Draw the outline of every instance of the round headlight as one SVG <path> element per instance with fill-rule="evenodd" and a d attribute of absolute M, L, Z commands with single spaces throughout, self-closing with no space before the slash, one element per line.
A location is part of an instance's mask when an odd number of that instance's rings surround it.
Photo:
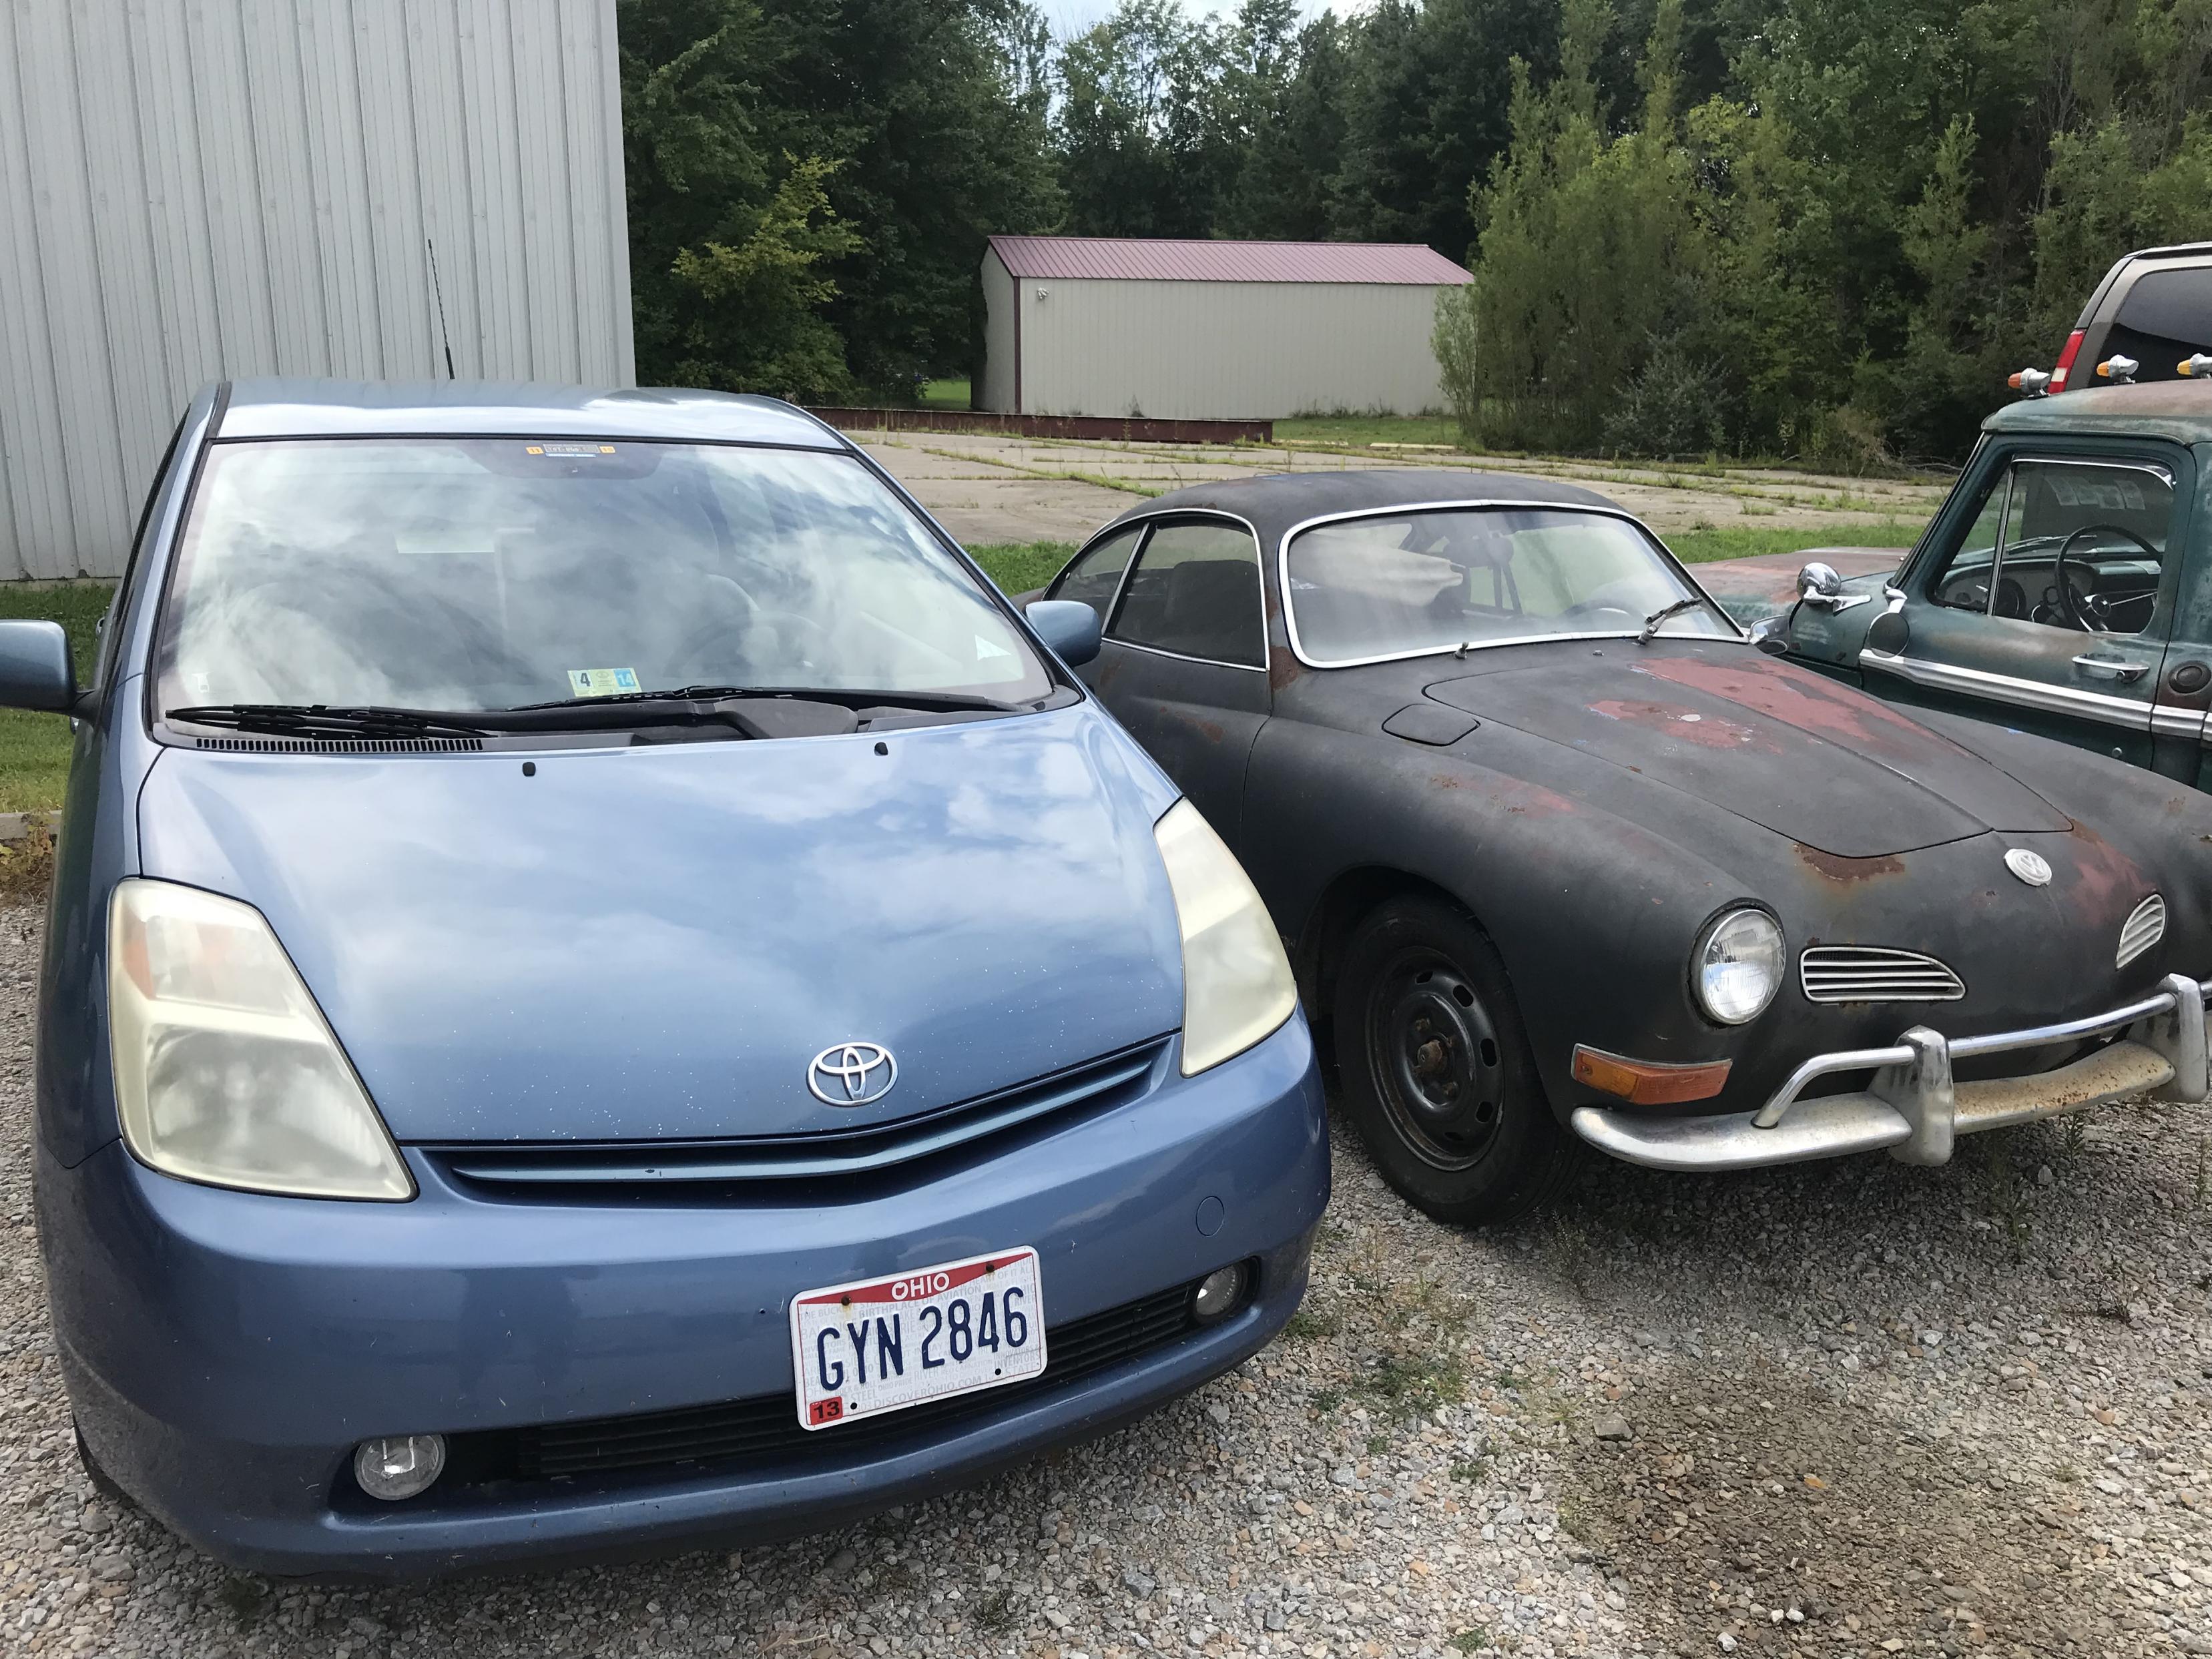
<path fill-rule="evenodd" d="M 1765 911 L 1747 908 L 1730 912 L 1718 918 L 1707 931 L 1694 959 L 1692 978 L 1698 1001 L 1710 1018 L 1726 1024 L 1743 1024 L 1765 1011 L 1781 985 L 1786 962 L 1785 943 L 1778 923 Z"/>

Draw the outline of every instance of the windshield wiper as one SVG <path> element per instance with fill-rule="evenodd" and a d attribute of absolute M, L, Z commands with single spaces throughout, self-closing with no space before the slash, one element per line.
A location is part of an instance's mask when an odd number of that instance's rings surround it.
<path fill-rule="evenodd" d="M 173 708 L 165 711 L 165 720 L 241 731 L 301 737 L 482 737 L 489 734 L 483 727 L 468 724 L 458 716 L 431 711 L 377 707 L 236 703 Z"/>
<path fill-rule="evenodd" d="M 1681 599 L 1659 609 L 1646 617 L 1638 638 L 1639 643 L 1648 643 L 1655 635 L 1660 624 L 1668 618 L 1681 612 L 1701 606 L 1705 602 L 1701 597 L 1691 596 Z"/>
<path fill-rule="evenodd" d="M 1019 705 L 967 694 L 812 686 L 716 686 L 696 685 L 671 690 L 573 697 L 516 706 L 502 713 L 519 714 L 586 709 L 606 706 L 669 705 L 678 710 L 733 701 L 797 699 L 856 709 L 887 707 L 935 711 L 1016 713 Z"/>

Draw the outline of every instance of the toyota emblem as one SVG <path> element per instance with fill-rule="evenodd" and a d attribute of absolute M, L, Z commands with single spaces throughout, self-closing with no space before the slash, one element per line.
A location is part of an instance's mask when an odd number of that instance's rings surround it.
<path fill-rule="evenodd" d="M 817 1098 L 835 1107 L 856 1107 L 872 1103 L 887 1094 L 896 1081 L 896 1064 L 890 1051 L 878 1044 L 866 1042 L 849 1042 L 826 1048 L 811 1060 L 807 1075 L 808 1088 Z"/>

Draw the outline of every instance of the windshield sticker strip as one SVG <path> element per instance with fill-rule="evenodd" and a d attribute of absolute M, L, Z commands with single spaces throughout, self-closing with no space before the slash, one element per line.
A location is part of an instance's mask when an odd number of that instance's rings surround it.
<path fill-rule="evenodd" d="M 611 696 L 635 693 L 641 690 L 640 679 L 633 667 L 569 670 L 568 675 L 573 696 L 579 697 Z"/>

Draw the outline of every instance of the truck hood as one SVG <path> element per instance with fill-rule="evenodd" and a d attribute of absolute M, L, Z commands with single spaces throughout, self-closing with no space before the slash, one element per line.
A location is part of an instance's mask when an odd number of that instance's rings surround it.
<path fill-rule="evenodd" d="M 1177 917 L 1152 830 L 1174 792 L 1119 729 L 1090 702 L 1050 713 L 892 732 L 883 757 L 870 736 L 538 752 L 530 777 L 519 754 L 259 755 L 167 750 L 151 770 L 139 803 L 143 872 L 236 896 L 259 908 L 287 948 L 397 1139 L 405 1142 L 713 1139 L 843 1130 L 901 1119 L 1023 1082 L 1172 1030 L 1181 1024 L 1182 970 Z M 831 1108 L 808 1091 L 809 1063 L 828 1046 L 879 1043 L 896 1057 L 896 1085 L 871 1106 Z"/>
<path fill-rule="evenodd" d="M 2013 775 L 1863 691 L 1736 644 L 1661 640 L 1642 646 L 1631 641 L 1545 653 L 1543 659 L 1427 685 L 1427 697 L 1602 759 L 1649 783 L 1676 789 L 1822 853 L 1849 858 L 1884 857 L 1994 830 L 2013 833 L 2067 830 L 2071 821 Z"/>

